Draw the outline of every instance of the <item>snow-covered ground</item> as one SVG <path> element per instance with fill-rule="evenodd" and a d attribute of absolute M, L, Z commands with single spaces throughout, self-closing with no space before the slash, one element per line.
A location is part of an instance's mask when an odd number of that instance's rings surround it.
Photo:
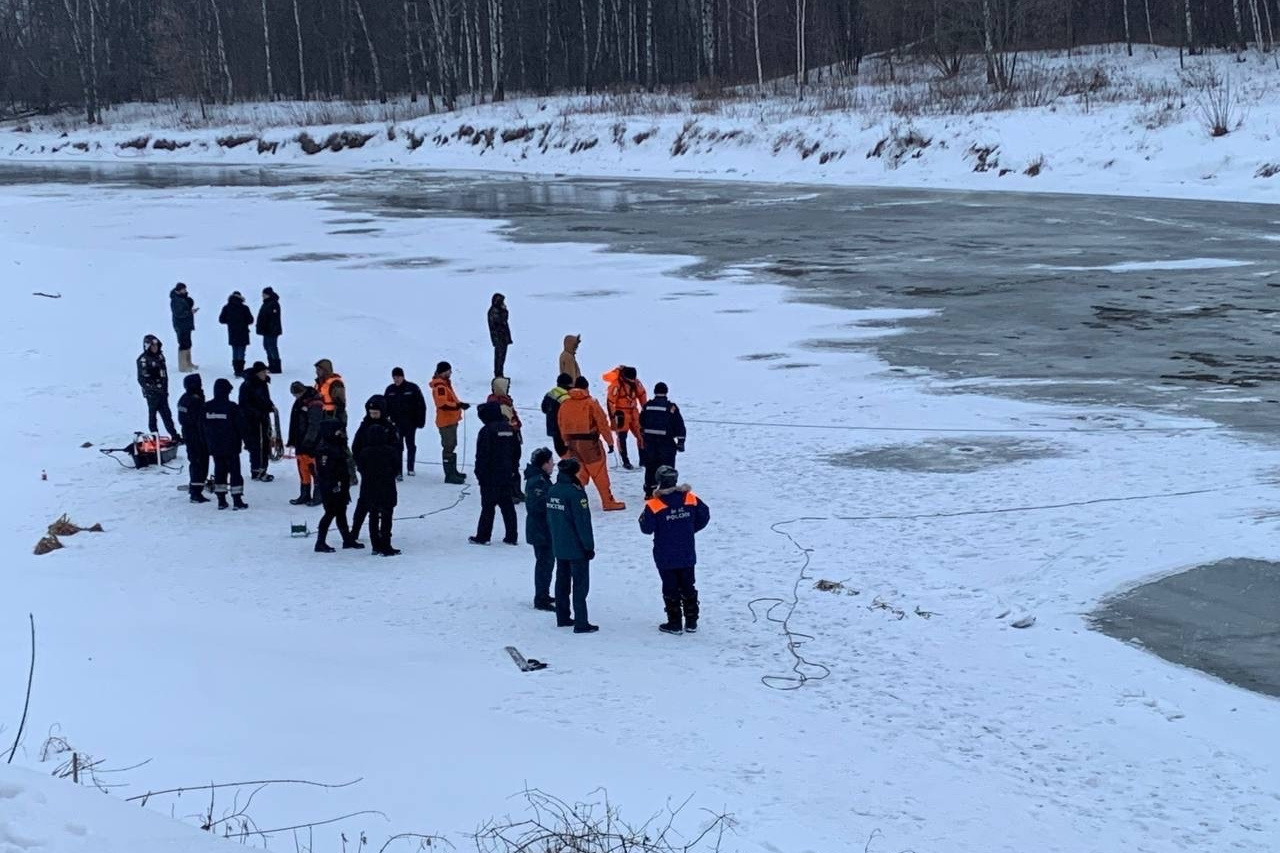
<path fill-rule="evenodd" d="M 1175 49 L 1136 48 L 1133 58 L 1113 44 L 1064 54 L 1028 54 L 1020 58 L 1021 89 L 1006 96 L 989 92 L 975 60 L 957 80 L 942 80 L 926 63 L 896 62 L 891 75 L 882 60 L 868 60 L 858 78 L 816 82 L 803 102 L 783 93 L 760 98 L 733 91 L 716 100 L 684 95 L 625 95 L 529 97 L 424 117 L 425 101 L 384 106 L 288 103 L 216 107 L 203 119 L 195 106 L 126 105 L 107 114 L 105 129 L 85 129 L 74 114 L 7 125 L 0 132 L 0 158 L 20 160 L 246 163 L 304 163 L 342 170 L 371 167 L 502 170 L 546 174 L 705 178 L 857 185 L 1114 194 L 1273 202 L 1280 198 L 1280 70 L 1266 54 L 1179 57 Z M 1224 136 L 1212 138 L 1206 123 L 1205 105 L 1225 92 L 1231 93 Z"/>
<path fill-rule="evenodd" d="M 1138 581 L 1225 556 L 1275 556 L 1274 530 L 1257 515 L 1274 503 L 1277 451 L 1218 432 L 1075 432 L 1078 427 L 1189 425 L 1138 411 L 1074 408 L 950 393 L 942 380 L 891 374 L 869 354 L 799 349 L 801 340 L 873 334 L 850 323 L 899 317 L 892 309 L 858 313 L 787 301 L 785 289 L 753 282 L 749 270 L 716 282 L 681 277 L 687 258 L 626 255 L 581 245 L 509 243 L 494 223 L 461 219 L 384 219 L 333 212 L 308 191 L 43 186 L 0 191 L 0 250 L 10 287 L 3 340 L 6 473 L 0 654 L 6 746 L 22 702 L 29 611 L 39 631 L 35 691 L 19 764 L 47 773 L 40 746 L 51 732 L 113 769 L 151 762 L 110 778 L 118 798 L 174 786 L 275 778 L 360 783 L 336 790 L 273 785 L 253 799 L 251 816 L 265 830 L 373 809 L 301 840 L 329 852 L 365 831 L 373 850 L 397 832 L 441 833 L 461 845 L 489 816 L 520 812 L 512 796 L 529 785 L 572 800 L 602 788 L 634 819 L 692 797 L 680 825 L 695 834 L 712 809 L 739 821 L 724 849 L 750 851 L 983 851 L 987 853 L 1274 851 L 1280 834 L 1280 742 L 1274 737 L 1275 703 L 1090 632 L 1083 616 L 1101 597 Z M 700 539 L 704 631 L 693 637 L 659 635 L 661 602 L 647 542 L 637 531 L 640 478 L 617 471 L 615 488 L 631 509 L 595 518 L 599 543 L 590 604 L 601 633 L 576 637 L 531 608 L 531 551 L 466 545 L 479 505 L 473 492 L 456 509 L 395 525 L 401 558 L 317 554 L 288 525 L 319 516 L 289 507 L 297 479 L 283 464 L 273 485 L 249 484 L 245 514 L 187 504 L 179 472 L 123 470 L 95 449 L 122 445 L 146 417 L 132 369 L 144 333 L 160 334 L 173 360 L 166 291 L 184 279 L 200 306 L 195 353 L 207 386 L 230 369 L 216 312 L 229 291 L 271 284 L 283 295 L 285 373 L 274 385 L 278 401 L 318 357 L 333 359 L 357 404 L 384 387 L 395 364 L 425 384 L 437 359 L 450 359 L 462 398 L 481 399 L 491 358 L 483 315 L 493 290 L 508 294 L 515 340 L 508 364 L 531 447 L 541 444 L 538 407 L 566 332 L 584 335 L 580 360 L 591 377 L 629 361 L 649 384 L 665 379 L 693 424 L 681 471 L 712 507 L 713 523 Z M 0 778 L 0 851 L 77 850 L 57 827 L 92 826 L 85 796 L 54 816 L 32 806 L 37 792 L 59 807 L 53 784 L 6 771 Z M 831 675 L 785 692 L 791 662 L 780 627 L 752 614 L 794 589 L 802 654 Z M 1210 494 L 985 516 L 854 521 L 838 517 L 928 514 L 1206 488 L 1228 487 Z M 430 464 L 401 490 L 400 518 L 448 507 L 459 496 Z M 199 850 L 147 816 L 133 843 L 86 845 L 91 850 Z M 63 513 L 107 532 L 77 534 L 51 556 L 29 553 L 48 523 Z M 206 795 L 151 798 L 146 807 L 192 824 L 210 807 Z M 522 675 L 502 651 L 510 643 L 552 667 Z M 843 430 L 847 426 L 957 428 L 954 436 Z M 748 426 L 704 421 L 828 424 L 830 429 Z M 227 791 L 212 804 L 215 819 L 235 810 Z"/>

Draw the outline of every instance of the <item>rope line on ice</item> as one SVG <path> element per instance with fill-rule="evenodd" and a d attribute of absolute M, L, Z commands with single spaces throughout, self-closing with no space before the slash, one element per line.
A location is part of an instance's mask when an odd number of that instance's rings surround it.
<path fill-rule="evenodd" d="M 753 624 L 761 619 L 780 625 L 786 641 L 786 650 L 793 660 L 790 675 L 763 675 L 760 680 L 766 687 L 787 691 L 799 689 L 809 682 L 823 680 L 833 672 L 828 666 L 807 659 L 798 651 L 805 642 L 816 640 L 815 636 L 792 630 L 790 623 L 799 604 L 801 583 L 814 578 L 808 572 L 815 549 L 801 545 L 784 527 L 805 522 L 837 521 L 846 522 L 891 521 L 920 521 L 955 518 L 989 516 L 1185 497 L 1217 493 L 1244 491 L 1251 488 L 1280 485 L 1280 479 L 1268 479 L 1229 485 L 1134 495 L 1096 498 L 1047 504 L 1009 506 L 922 513 L 861 515 L 802 516 L 776 522 L 769 527 L 773 532 L 783 536 L 801 553 L 803 559 L 792 588 L 791 598 L 763 597 L 751 600 L 747 605 Z M 770 604 L 761 617 L 755 607 L 764 603 Z M 780 618 L 773 613 L 780 607 L 786 608 L 786 615 Z M 810 675 L 805 669 L 817 672 Z"/>

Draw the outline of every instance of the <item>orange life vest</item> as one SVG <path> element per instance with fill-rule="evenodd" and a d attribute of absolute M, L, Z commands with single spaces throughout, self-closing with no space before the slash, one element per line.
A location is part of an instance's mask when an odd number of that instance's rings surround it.
<path fill-rule="evenodd" d="M 333 413 L 337 411 L 337 403 L 332 394 L 332 387 L 335 382 L 342 383 L 342 378 L 340 374 L 332 373 L 323 380 L 318 380 L 315 387 L 322 400 L 325 413 Z"/>

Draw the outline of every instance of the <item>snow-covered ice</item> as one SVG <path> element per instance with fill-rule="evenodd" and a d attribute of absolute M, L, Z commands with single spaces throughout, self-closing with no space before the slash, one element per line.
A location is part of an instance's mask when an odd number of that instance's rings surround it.
<path fill-rule="evenodd" d="M 573 800 L 600 788 L 637 817 L 691 796 L 690 828 L 710 809 L 732 812 L 740 823 L 728 849 L 786 851 L 869 849 L 1001 853 L 1274 851 L 1280 835 L 1280 743 L 1274 736 L 1275 703 L 1089 631 L 1083 615 L 1112 591 L 1223 556 L 1274 556 L 1274 529 L 1257 514 L 1275 501 L 1276 450 L 1220 432 L 1070 432 L 1082 422 L 1203 426 L 1139 411 L 1070 407 L 969 394 L 935 394 L 929 377 L 892 374 L 869 353 L 810 349 L 788 370 L 798 343 L 855 322 L 907 316 L 789 302 L 789 290 L 738 276 L 718 281 L 684 279 L 690 258 L 606 252 L 582 244 L 510 242 L 493 221 L 352 217 L 305 190 L 201 187 L 159 190 L 103 184 L 85 188 L 10 185 L 0 192 L 0 251 L 10 284 L 3 391 L 7 476 L 0 668 L 5 710 L 20 707 L 29 611 L 36 615 L 39 650 L 30 721 L 18 762 L 40 772 L 39 746 L 51 729 L 88 754 L 131 769 L 116 796 L 185 784 L 281 777 L 360 784 L 334 791 L 271 786 L 253 802 L 260 827 L 286 826 L 367 809 L 383 812 L 315 830 L 316 849 L 340 849 L 337 833 L 366 831 L 375 848 L 397 831 L 441 833 L 460 841 L 485 818 L 520 808 L 507 798 L 531 785 Z M 639 478 L 615 471 L 616 489 L 632 509 L 595 518 L 600 545 L 590 595 L 597 636 L 567 635 L 531 607 L 530 550 L 466 545 L 479 505 L 473 492 L 453 511 L 395 524 L 400 559 L 315 554 L 288 526 L 319 515 L 289 507 L 297 479 L 283 464 L 273 485 L 249 484 L 246 514 L 188 505 L 180 472 L 122 470 L 95 449 L 121 445 L 146 417 L 132 369 L 144 333 L 159 333 L 175 363 L 165 294 L 175 280 L 187 281 L 198 305 L 195 357 L 208 386 L 231 367 L 216 311 L 229 292 L 271 285 L 283 295 L 285 372 L 273 386 L 278 402 L 318 357 L 333 359 L 356 405 L 384 387 L 394 364 L 424 383 L 437 359 L 449 359 L 464 400 L 487 393 L 490 352 L 483 314 L 493 291 L 507 294 L 515 340 L 508 362 L 530 449 L 542 443 L 538 407 L 565 333 L 583 333 L 580 361 L 593 379 L 618 362 L 636 363 L 645 382 L 667 381 L 692 424 L 682 470 L 714 515 L 700 542 L 704 629 L 696 638 L 659 635 L 661 602 L 647 542 L 638 532 Z M 105 794 L 76 792 L 58 816 L 0 801 L 0 822 L 14 849 L 185 851 L 163 815 L 185 819 L 205 806 L 158 796 L 134 840 L 79 846 L 59 820 L 111 837 L 83 803 Z M 778 626 L 753 616 L 753 599 L 790 599 L 804 555 L 810 551 L 791 627 L 810 636 L 800 651 L 832 674 L 792 692 L 769 689 L 761 678 L 787 675 L 792 664 Z M 984 516 L 847 520 L 1048 504 L 1212 487 L 1217 493 Z M 428 465 L 401 489 L 401 519 L 449 506 L 459 494 Z M 54 555 L 29 555 L 46 525 L 63 512 L 107 532 L 72 536 Z M 0 785 L 57 806 L 68 783 L 3 772 Z M 522 675 L 502 651 L 510 643 L 552 668 Z M 973 429 L 944 442 L 889 430 L 900 427 Z M 983 430 L 1054 430 L 1005 442 Z M 844 584 L 833 593 L 813 588 L 819 578 Z M 378 233 L 336 233 L 365 224 Z"/>

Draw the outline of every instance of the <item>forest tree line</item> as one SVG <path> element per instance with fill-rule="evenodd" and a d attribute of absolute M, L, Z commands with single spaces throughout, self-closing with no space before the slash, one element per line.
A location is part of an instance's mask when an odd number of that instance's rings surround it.
<path fill-rule="evenodd" d="M 817 68 L 853 75 L 868 55 L 927 57 L 943 76 L 957 74 L 968 56 L 983 64 L 993 88 L 1015 87 L 1013 55 L 1028 49 L 1065 48 L 1100 42 L 1181 45 L 1194 54 L 1208 47 L 1272 49 L 1274 21 L 1280 24 L 1280 0 L 0 0 L 0 102 L 13 115 L 79 107 L 91 123 L 113 104 L 188 99 L 205 103 L 284 99 L 428 99 L 429 109 L 451 110 L 467 102 L 503 100 L 508 93 L 655 89 L 694 84 L 710 88 L 788 78 L 803 87 Z"/>

